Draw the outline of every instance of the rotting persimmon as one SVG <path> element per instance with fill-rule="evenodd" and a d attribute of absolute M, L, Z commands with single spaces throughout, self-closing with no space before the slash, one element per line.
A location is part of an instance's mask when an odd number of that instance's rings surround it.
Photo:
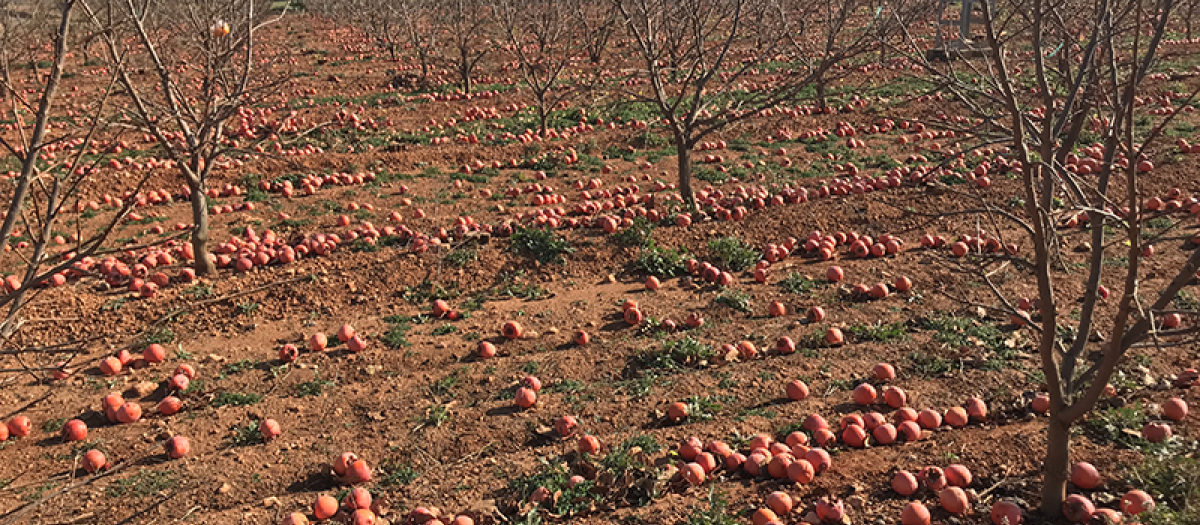
<path fill-rule="evenodd" d="M 929 525 L 931 517 L 928 510 L 922 502 L 914 501 L 906 504 L 901 513 L 901 521 L 902 525 Z"/>
<path fill-rule="evenodd" d="M 93 448 L 87 451 L 84 455 L 81 463 L 84 470 L 91 474 L 108 468 L 108 461 L 105 455 L 99 450 Z"/>
<path fill-rule="evenodd" d="M 182 407 L 182 402 L 179 398 L 172 396 L 168 396 L 160 401 L 157 407 L 159 413 L 165 416 L 170 416 L 179 412 Z"/>
<path fill-rule="evenodd" d="M 520 338 L 522 334 L 522 328 L 520 324 L 514 321 L 509 321 L 502 325 L 501 334 L 505 339 L 514 340 Z"/>
<path fill-rule="evenodd" d="M 677 422 L 685 419 L 688 415 L 688 409 L 687 405 L 681 402 L 675 402 L 668 407 L 667 414 L 668 421 Z"/>
<path fill-rule="evenodd" d="M 842 330 L 836 327 L 831 327 L 826 332 L 824 339 L 826 343 L 832 346 L 839 346 L 843 344 L 845 340 Z"/>
<path fill-rule="evenodd" d="M 179 459 L 187 455 L 190 451 L 190 441 L 184 436 L 177 435 L 170 438 L 165 445 L 168 457 L 172 459 Z"/>
<path fill-rule="evenodd" d="M 88 430 L 86 423 L 78 419 L 72 419 L 64 424 L 61 431 L 62 438 L 64 442 L 70 442 L 81 441 L 87 438 Z"/>
<path fill-rule="evenodd" d="M 339 505 L 337 501 L 333 496 L 325 495 L 320 495 L 314 503 L 313 508 L 313 512 L 318 520 L 325 520 L 333 517 L 339 510 Z"/>
<path fill-rule="evenodd" d="M 797 401 L 805 399 L 809 393 L 809 389 L 803 381 L 799 380 L 793 380 L 786 385 L 785 390 L 786 395 L 791 399 Z"/>
<path fill-rule="evenodd" d="M 531 407 L 536 403 L 537 395 L 533 389 L 526 387 L 520 387 L 516 390 L 514 401 L 517 406 L 523 409 L 527 409 Z"/>
<path fill-rule="evenodd" d="M 574 434 L 575 430 L 579 425 L 577 419 L 573 416 L 565 415 L 555 420 L 555 429 L 558 434 L 563 437 L 569 437 Z"/>
<path fill-rule="evenodd" d="M 259 430 L 264 440 L 269 441 L 274 439 L 282 435 L 281 425 L 276 420 L 268 418 L 261 421 L 259 425 Z"/>

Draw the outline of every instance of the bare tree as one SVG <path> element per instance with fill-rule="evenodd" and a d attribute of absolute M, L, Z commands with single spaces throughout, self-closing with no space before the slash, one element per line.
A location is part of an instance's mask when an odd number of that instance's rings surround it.
<path fill-rule="evenodd" d="M 894 27 L 907 13 L 902 9 L 894 9 L 894 14 L 861 20 L 863 1 L 841 0 L 832 3 L 846 7 L 829 9 L 788 4 L 780 0 L 613 0 L 644 68 L 631 74 L 649 81 L 649 94 L 639 90 L 631 95 L 656 107 L 672 135 L 677 154 L 680 192 L 689 208 L 696 208 L 691 181 L 691 151 L 696 144 L 710 134 L 779 105 L 792 103 L 810 96 L 805 89 L 828 74 L 834 66 L 874 48 L 881 26 Z M 750 90 L 743 87 L 746 79 L 771 62 L 782 64 L 776 80 L 761 83 L 761 88 Z M 816 54 L 805 40 L 819 34 L 826 45 Z"/>
<path fill-rule="evenodd" d="M 1185 31 L 1184 35 L 1185 39 L 1190 40 L 1193 38 L 1193 24 L 1197 14 L 1197 10 L 1200 9 L 1200 0 L 1182 0 L 1177 12 L 1179 13 L 1184 25 Z"/>
<path fill-rule="evenodd" d="M 5 44 L 0 49 L 0 58 L 3 62 L 0 94 L 7 98 L 8 105 L 21 123 L 20 112 L 25 111 L 34 111 L 34 121 L 28 136 L 23 126 L 19 127 L 19 136 L 16 143 L 0 138 L 0 145 L 21 162 L 21 169 L 9 205 L 8 211 L 0 228 L 0 251 L 6 246 L 19 219 L 37 169 L 36 159 L 46 145 L 46 132 L 61 81 L 71 28 L 71 16 L 75 2 L 64 2 L 61 8 L 58 26 L 55 33 L 48 35 L 40 33 L 37 22 L 46 15 L 38 10 L 44 4 L 36 3 L 30 4 L 34 11 L 26 13 L 28 18 L 19 17 L 16 9 L 7 9 L 1 14 L 3 21 L 0 25 L 0 38 Z M 54 43 L 55 55 L 35 109 L 14 85 L 13 68 L 21 62 L 27 63 L 35 74 L 37 70 L 37 60 L 20 54 L 28 51 L 28 46 L 21 45 L 49 35 Z"/>
<path fill-rule="evenodd" d="M 1068 476 L 1071 428 L 1096 406 L 1123 357 L 1132 349 L 1195 343 L 1199 327 L 1176 326 L 1174 315 L 1194 319 L 1200 312 L 1181 312 L 1171 307 L 1180 290 L 1197 276 L 1200 254 L 1185 211 L 1160 206 L 1142 190 L 1142 178 L 1154 168 L 1147 156 L 1177 112 L 1148 129 L 1139 127 L 1135 113 L 1139 90 L 1158 57 L 1157 52 L 1175 8 L 1174 0 L 1099 0 L 1069 4 L 1039 0 L 1007 0 L 994 7 L 984 4 L 982 57 L 939 65 L 923 61 L 914 38 L 912 58 L 925 66 L 926 77 L 954 95 L 962 109 L 974 115 L 970 125 L 958 131 L 975 136 L 978 147 L 1001 145 L 1011 149 L 1011 167 L 1019 178 L 1020 192 L 1017 207 L 977 194 L 964 194 L 973 207 L 953 211 L 992 226 L 1003 244 L 1031 244 L 1033 258 L 1025 258 L 1012 249 L 1005 253 L 976 252 L 966 259 L 950 259 L 946 262 L 986 283 L 995 309 L 1029 325 L 1034 334 L 1050 400 L 1041 512 L 1049 516 L 1061 515 Z M 1025 309 L 992 275 L 1009 265 L 1036 281 L 1038 293 L 1032 310 Z M 1148 271 L 1144 262 L 1157 248 L 1181 246 L 1193 252 L 1176 269 Z M 1088 250 L 1083 274 L 1070 271 L 1062 257 L 1070 242 Z M 1102 278 L 1115 283 L 1116 304 L 1106 303 Z M 1065 313 L 1077 303 L 1072 290 L 1084 289 L 1077 317 Z M 1128 261 L 1115 268 L 1106 258 L 1115 254 Z M 1154 231 L 1145 228 L 1149 219 L 1168 224 Z M 1036 51 L 1027 59 L 1021 58 L 1027 45 Z M 1191 104 L 1197 93 L 1175 104 Z"/>
<path fill-rule="evenodd" d="M 132 0 L 110 0 L 96 7 L 83 3 L 95 26 L 115 28 L 103 34 L 109 62 L 114 64 L 133 51 L 145 56 L 152 81 L 144 83 L 127 68 L 119 68 L 119 82 L 133 107 L 125 116 L 131 126 L 153 136 L 166 157 L 172 161 L 184 180 L 191 205 L 194 225 L 191 242 L 195 271 L 199 276 L 215 273 L 215 266 L 208 250 L 209 222 L 206 191 L 210 174 L 220 159 L 234 149 L 225 139 L 226 124 L 242 109 L 269 95 L 282 81 L 257 68 L 262 63 L 256 52 L 256 37 L 264 27 L 281 19 L 286 11 L 273 13 L 267 0 L 184 0 L 168 3 Z"/>
<path fill-rule="evenodd" d="M 461 90 L 465 93 L 471 93 L 473 73 L 479 62 L 493 50 L 493 43 L 490 36 L 492 20 L 492 10 L 485 0 L 449 0 L 439 3 L 434 15 L 436 23 L 435 30 L 445 31 L 448 41 L 442 43 L 441 56 L 446 62 L 452 65 L 459 77 Z"/>
<path fill-rule="evenodd" d="M 394 2 L 383 0 L 351 0 L 341 4 L 339 9 L 334 14 L 347 15 L 350 20 L 358 24 L 375 43 L 382 50 L 387 53 L 393 62 L 398 61 L 398 53 L 401 47 L 407 40 L 402 9 L 407 11 L 409 2 L 405 1 Z"/>
<path fill-rule="evenodd" d="M 432 20 L 435 3 L 429 0 L 353 0 L 344 3 L 337 11 L 337 15 L 350 15 L 381 48 L 385 50 L 393 61 L 399 60 L 402 49 L 408 48 L 415 54 L 421 69 L 421 82 L 427 84 L 437 48 L 438 34 Z"/>
<path fill-rule="evenodd" d="M 396 4 L 402 21 L 404 34 L 408 44 L 416 55 L 421 68 L 421 81 L 426 85 L 430 82 L 429 78 L 439 40 L 437 32 L 433 22 L 434 4 L 429 0 L 404 0 Z"/>
<path fill-rule="evenodd" d="M 64 113 L 59 100 L 63 80 L 68 70 L 79 0 L 62 0 L 30 4 L 34 9 L 18 20 L 5 13 L 6 20 L 0 26 L 0 67 L 4 68 L 0 82 L 0 101 L 14 113 L 18 124 L 14 136 L 0 136 L 0 145 L 21 166 L 0 233 L 0 245 L 8 247 L 9 240 L 19 224 L 29 245 L 27 252 L 19 247 L 12 251 L 18 259 L 17 273 L 5 280 L 0 305 L 8 309 L 0 323 L 0 338 L 6 346 L 22 326 L 21 311 L 40 290 L 65 283 L 68 276 L 91 272 L 92 257 L 106 253 L 106 243 L 116 225 L 129 213 L 135 200 L 129 199 L 120 210 L 93 231 L 85 231 L 82 219 L 74 222 L 75 231 L 68 238 L 58 232 L 65 214 L 82 210 L 80 195 L 93 184 L 99 184 L 97 167 L 105 155 L 84 156 L 102 126 L 103 115 L 114 84 L 110 83 L 97 100 L 83 104 L 82 126 L 67 128 L 51 137 L 50 120 Z M 27 65 L 29 74 L 25 81 L 19 80 L 13 70 L 20 65 Z M 39 53 L 43 46 L 35 43 L 51 42 L 49 58 Z M 25 124 L 23 114 L 33 114 L 33 123 Z M 4 354 L 22 354 L 21 349 L 5 349 Z M 135 186 L 135 190 L 145 183 L 148 173 Z M 35 93 L 34 97 L 26 98 L 27 88 Z M 104 183 L 116 185 L 115 179 Z M 45 60 L 49 67 L 39 66 Z"/>
<path fill-rule="evenodd" d="M 564 0 L 494 0 L 493 9 L 508 42 L 517 58 L 518 67 L 533 99 L 538 112 L 540 136 L 546 137 L 547 133 L 547 119 L 550 111 L 569 96 L 569 91 L 559 82 L 563 73 L 572 63 L 580 47 L 579 33 L 573 30 L 573 19 L 570 12 L 581 6 Z"/>
<path fill-rule="evenodd" d="M 590 62 L 595 65 L 600 64 L 611 39 L 619 27 L 618 21 L 619 13 L 612 4 L 596 3 L 585 1 L 576 1 L 572 13 L 577 28 L 576 35 L 581 41 Z"/>

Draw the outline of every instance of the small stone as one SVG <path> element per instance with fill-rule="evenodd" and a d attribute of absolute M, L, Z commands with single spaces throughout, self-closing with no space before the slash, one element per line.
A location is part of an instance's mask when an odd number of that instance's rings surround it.
<path fill-rule="evenodd" d="M 218 488 L 217 492 L 222 495 L 230 493 L 234 488 L 228 483 L 224 483 Z"/>
<path fill-rule="evenodd" d="M 605 280 L 607 284 L 615 284 L 617 281 L 616 275 L 612 274 L 608 274 Z"/>
<path fill-rule="evenodd" d="M 153 382 L 145 381 L 135 384 L 131 389 L 131 391 L 136 394 L 137 397 L 142 398 L 148 396 L 158 389 L 158 384 Z"/>
<path fill-rule="evenodd" d="M 547 328 L 547 333 L 553 335 L 559 334 L 560 330 L 556 327 L 552 327 L 548 329 Z"/>
<path fill-rule="evenodd" d="M 281 501 L 276 497 L 272 496 L 264 499 L 262 503 L 263 507 L 268 508 L 273 508 L 281 505 Z"/>

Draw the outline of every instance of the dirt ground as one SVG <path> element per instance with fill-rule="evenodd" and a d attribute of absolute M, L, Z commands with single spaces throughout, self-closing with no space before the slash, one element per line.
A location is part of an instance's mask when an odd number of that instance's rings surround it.
<path fill-rule="evenodd" d="M 11 348 L 78 342 L 78 353 L 0 355 L 0 418 L 29 417 L 33 432 L 0 443 L 0 512 L 7 513 L 71 486 L 19 520 L 25 523 L 273 523 L 292 511 L 310 513 L 317 495 L 346 493 L 329 468 L 342 452 L 354 452 L 375 469 L 367 488 L 390 508 L 380 516 L 394 524 L 419 506 L 443 515 L 469 514 L 479 523 L 529 522 L 526 485 L 551 483 L 558 463 L 595 484 L 596 499 L 570 491 L 537 515 L 547 523 L 681 523 L 721 493 L 740 524 L 775 491 L 787 491 L 798 505 L 783 521 L 798 524 L 823 496 L 843 499 L 852 523 L 896 523 L 904 504 L 917 498 L 931 507 L 934 523 L 985 523 L 993 500 L 1013 497 L 1031 511 L 1038 503 L 1046 420 L 1029 407 L 1043 381 L 1031 331 L 971 304 L 995 302 L 983 283 L 956 271 L 948 250 L 919 247 L 923 233 L 954 238 L 978 229 L 975 216 L 930 217 L 962 205 L 965 193 L 1003 204 L 1019 193 L 1018 179 L 993 173 L 991 185 L 910 182 L 868 193 L 816 198 L 818 189 L 845 175 L 832 168 L 850 151 L 862 175 L 876 176 L 934 149 L 956 146 L 953 136 L 898 145 L 903 130 L 859 134 L 867 153 L 813 141 L 772 139 L 777 131 L 835 130 L 840 122 L 869 127 L 884 118 L 936 126 L 950 102 L 875 93 L 908 77 L 906 69 L 886 67 L 846 79 L 868 102 L 830 115 L 763 117 L 714 136 L 731 147 L 696 153 L 697 169 L 715 178 L 717 164 L 748 180 L 696 181 L 710 193 L 807 188 L 812 200 L 749 210 L 744 219 L 675 225 L 673 212 L 650 233 L 654 245 L 717 264 L 711 241 L 735 237 L 756 251 L 819 231 L 898 236 L 904 249 L 886 257 L 856 258 L 841 245 L 831 262 L 801 250 L 772 266 L 765 284 L 743 269 L 724 288 L 694 276 L 664 278 L 657 292 L 645 289 L 646 271 L 636 263 L 649 248 L 625 244 L 595 225 L 555 230 L 572 248 L 560 264 L 534 262 L 502 235 L 454 238 L 422 250 L 407 240 L 369 245 L 349 232 L 402 225 L 433 238 L 467 218 L 496 229 L 531 212 L 558 206 L 569 212 L 604 190 L 633 187 L 661 202 L 677 172 L 668 141 L 622 125 L 615 130 L 594 122 L 613 108 L 586 107 L 591 129 L 536 145 L 484 139 L 492 124 L 511 124 L 526 96 L 511 90 L 518 76 L 488 63 L 478 82 L 488 93 L 468 101 L 387 91 L 390 64 L 359 33 L 301 14 L 270 37 L 315 51 L 287 67 L 304 72 L 270 104 L 289 104 L 306 124 L 333 123 L 306 139 L 323 153 L 248 157 L 241 166 L 217 170 L 211 187 L 239 186 L 242 195 L 213 198 L 213 208 L 253 203 L 255 208 L 213 215 L 213 246 L 272 233 L 294 247 L 320 233 L 343 240 L 332 253 L 240 271 L 228 266 L 194 283 L 182 283 L 180 258 L 148 271 L 166 273 L 172 281 L 150 299 L 91 274 L 38 293 Z M 857 448 L 832 444 L 832 466 L 808 485 L 717 469 L 703 485 L 644 478 L 678 463 L 679 445 L 692 435 L 748 453 L 747 439 L 762 432 L 780 440 L 810 414 L 821 414 L 835 430 L 843 415 L 895 409 L 854 404 L 851 391 L 862 382 L 885 386 L 871 375 L 876 363 L 893 363 L 910 408 L 944 411 L 977 396 L 989 406 L 988 418 L 957 429 L 942 425 L 915 442 Z M 1198 365 L 1200 347 L 1187 345 L 1137 350 L 1122 361 L 1115 395 L 1102 401 L 1105 415 L 1132 412 L 1129 421 L 1161 420 L 1158 405 L 1173 397 L 1200 404 L 1200 390 L 1168 387 L 1175 374 Z M 1085 424 L 1073 441 L 1072 460 L 1092 462 L 1106 483 L 1090 494 L 1100 506 L 1114 508 L 1121 493 L 1137 486 L 1127 473 L 1153 454 L 1120 429 Z M 902 497 L 890 488 L 895 471 L 962 463 L 973 473 L 970 513 L 956 517 L 938 508 L 935 492 Z M 1200 155 L 1177 155 L 1173 142 L 1200 123 L 1186 114 L 1151 156 L 1157 167 L 1141 179 L 1146 195 L 1200 195 Z M 113 234 L 118 246 L 161 240 L 191 220 L 188 204 L 176 198 L 171 204 L 147 205 Z M 629 478 L 607 479 L 577 451 L 581 434 L 598 437 L 607 458 L 625 441 L 650 436 L 660 445 Z M 1160 288 L 1195 246 L 1177 241 L 1146 260 L 1142 287 Z M 311 195 L 255 191 L 257 182 L 291 180 L 371 172 L 375 181 L 324 184 Z M 132 362 L 116 376 L 101 373 L 101 360 L 127 349 L 136 356 L 151 342 L 167 348 L 165 363 Z M 107 422 L 101 403 L 112 392 L 143 408 L 141 420 L 126 425 Z M 83 202 L 121 194 L 140 172 L 105 169 L 105 184 L 85 189 Z M 1029 274 L 1008 265 L 994 277 L 1011 297 L 1037 296 Z M 1174 423 L 1173 451 L 1190 457 L 1200 431 L 1194 414 Z M 911 278 L 913 289 L 870 301 L 851 293 L 854 284 L 890 283 Z M 512 400 L 521 379 L 532 374 L 544 385 L 533 408 L 518 409 Z M 100 449 L 114 465 L 111 474 L 89 479 L 80 459 L 89 449 Z M 705 357 L 662 364 L 661 350 L 689 344 L 709 350 Z M 64 421 L 78 418 L 89 426 L 86 441 L 64 444 L 58 433 Z M 69 356 L 72 373 L 63 379 L 8 370 L 53 365 Z M 145 188 L 178 194 L 178 173 L 159 168 Z M 191 440 L 187 457 L 168 460 L 160 441 L 176 434 Z M 342 325 L 351 325 L 368 345 L 356 353 L 333 337 Z M 97 213 L 71 214 L 83 231 L 109 218 L 116 208 L 102 205 Z M 537 161 L 539 155 L 571 149 L 585 157 L 578 165 Z M 668 406 L 682 400 L 701 410 L 681 423 L 667 421 Z M 185 363 L 197 372 L 187 391 L 175 392 L 168 382 Z M 635 502 L 614 495 L 643 483 L 654 487 L 655 497 Z M 632 299 L 648 319 L 639 327 L 625 322 L 620 305 Z M 283 435 L 264 443 L 255 430 L 264 418 L 278 421 Z M 1069 304 L 1082 293 L 1083 277 L 1067 280 L 1056 292 Z M 443 298 L 461 317 L 453 321 L 430 315 L 432 301 Z M 183 399 L 182 412 L 165 417 L 155 407 L 168 394 Z M 786 398 L 785 385 L 798 378 L 812 391 L 800 402 Z M 721 345 L 754 342 L 758 357 L 727 355 Z M 429 144 L 438 135 L 478 134 L 479 143 Z M 553 428 L 567 414 L 579 420 L 575 436 L 563 438 Z M 154 156 L 154 144 L 127 136 L 131 155 Z M 333 341 L 327 351 L 310 352 L 307 339 L 319 331 Z M 346 113 L 382 124 L 377 131 L 346 126 Z M 831 326 L 846 331 L 846 344 L 832 347 L 822 341 Z M 1088 253 L 1069 249 L 1061 254 L 1068 269 L 1085 263 Z M 496 109 L 501 118 L 460 122 L 477 108 Z M 1183 70 L 1196 47 L 1168 45 Z M 509 320 L 522 324 L 524 336 L 507 341 L 500 329 Z M 116 254 L 130 267 L 158 248 Z M 278 350 L 289 343 L 301 348 L 298 360 L 284 364 Z M 1172 81 L 1147 81 L 1149 97 L 1172 89 Z M 1063 230 L 1066 247 L 1085 241 L 1085 230 Z M 800 350 L 784 356 L 773 349 L 786 335 Z M 21 263 L 17 253 L 4 253 L 0 265 L 9 273 Z M 562 195 L 562 204 L 533 205 L 533 195 Z M 460 124 L 441 133 L 423 129 L 453 118 Z M 830 265 L 844 269 L 843 283 L 825 280 Z M 489 360 L 476 353 L 485 340 L 499 349 Z M 823 306 L 827 318 L 810 323 L 805 312 Z M 1115 263 L 1102 280 L 1119 291 Z M 786 316 L 768 315 L 776 300 L 786 306 Z M 699 329 L 684 324 L 692 313 L 705 318 Z M 1190 283 L 1185 297 L 1200 297 L 1197 281 Z M 705 154 L 723 155 L 722 163 L 702 163 Z M 585 346 L 573 340 L 581 329 L 591 337 Z M 1180 228 L 1195 236 L 1193 217 Z M 600 188 L 575 189 L 596 178 Z"/>

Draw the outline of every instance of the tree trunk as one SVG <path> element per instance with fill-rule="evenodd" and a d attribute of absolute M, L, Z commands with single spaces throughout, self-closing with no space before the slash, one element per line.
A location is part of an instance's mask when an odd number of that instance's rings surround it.
<path fill-rule="evenodd" d="M 16 222 L 21 216 L 21 210 L 23 209 L 27 193 L 30 185 L 32 172 L 31 169 L 28 174 L 23 170 L 11 199 L 7 215 L 4 220 L 3 224 L 0 228 L 0 250 L 7 245 L 10 239 L 12 231 L 15 228 Z M 33 155 L 38 152 L 31 151 L 28 155 Z"/>
<path fill-rule="evenodd" d="M 677 133 L 675 143 L 676 143 L 679 177 L 678 175 L 680 193 L 684 200 L 686 207 L 690 210 L 696 210 L 696 204 L 691 184 L 692 174 L 692 169 L 690 161 L 691 148 L 687 141 L 683 139 L 682 135 Z"/>
<path fill-rule="evenodd" d="M 461 53 L 460 56 L 459 70 L 462 84 L 463 94 L 469 94 L 471 89 L 470 68 L 469 58 L 466 53 Z"/>
<path fill-rule="evenodd" d="M 823 110 L 827 107 L 826 98 L 826 86 L 823 77 L 818 77 L 815 81 L 816 91 L 817 95 L 818 107 Z"/>
<path fill-rule="evenodd" d="M 188 183 L 191 191 L 190 199 L 194 226 L 191 242 L 194 256 L 194 270 L 198 276 L 212 275 L 216 273 L 215 265 L 208 257 L 207 245 L 209 236 L 209 216 L 207 208 L 207 198 L 202 184 L 194 184 Z"/>
<path fill-rule="evenodd" d="M 1048 427 L 1047 447 L 1044 462 L 1042 501 L 1040 509 L 1042 515 L 1049 517 L 1055 517 L 1061 515 L 1062 509 L 1062 503 L 1066 496 L 1066 484 L 1069 475 L 1068 471 L 1070 447 L 1070 424 L 1061 422 L 1056 415 L 1051 415 Z"/>
<path fill-rule="evenodd" d="M 537 102 L 539 117 L 539 133 L 541 137 L 546 138 L 547 136 L 547 113 L 545 105 L 545 97 L 544 93 L 539 93 L 537 96 Z"/>

